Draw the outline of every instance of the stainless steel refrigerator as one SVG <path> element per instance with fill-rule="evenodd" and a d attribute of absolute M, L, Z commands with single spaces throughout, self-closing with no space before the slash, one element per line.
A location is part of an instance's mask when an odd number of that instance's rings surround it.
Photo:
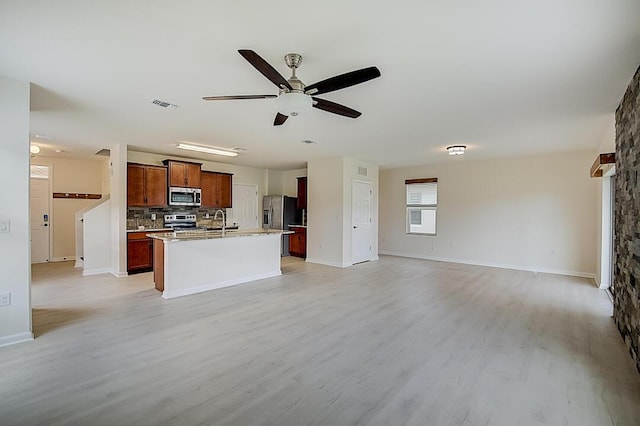
<path fill-rule="evenodd" d="M 297 209 L 297 198 L 280 195 L 269 195 L 263 197 L 263 228 L 272 229 L 278 229 L 289 230 L 288 225 L 295 224 Z M 289 240 L 288 235 L 282 235 L 281 256 L 289 256 Z"/>

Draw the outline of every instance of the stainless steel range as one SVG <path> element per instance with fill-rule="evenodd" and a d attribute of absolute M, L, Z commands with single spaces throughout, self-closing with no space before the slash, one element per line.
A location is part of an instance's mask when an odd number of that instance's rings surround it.
<path fill-rule="evenodd" d="M 188 214 L 174 214 L 170 215 L 164 215 L 164 224 L 165 228 L 170 228 L 174 231 L 187 230 L 191 230 L 196 229 L 197 223 L 196 219 L 196 215 Z"/>

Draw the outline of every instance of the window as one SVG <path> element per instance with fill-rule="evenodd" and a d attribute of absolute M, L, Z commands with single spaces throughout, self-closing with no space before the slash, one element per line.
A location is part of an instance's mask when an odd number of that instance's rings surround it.
<path fill-rule="evenodd" d="M 411 179 L 405 181 L 406 189 L 406 206 L 407 212 L 406 219 L 407 223 L 406 232 L 410 234 L 415 234 L 436 235 L 436 229 L 437 191 L 437 178 L 424 178 L 422 179 Z"/>
<path fill-rule="evenodd" d="M 33 178 L 44 179 L 48 179 L 49 177 L 49 167 L 47 166 L 31 165 L 30 168 L 30 177 Z"/>

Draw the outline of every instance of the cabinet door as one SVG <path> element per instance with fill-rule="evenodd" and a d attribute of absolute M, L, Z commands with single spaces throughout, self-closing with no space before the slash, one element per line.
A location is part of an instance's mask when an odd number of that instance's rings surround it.
<path fill-rule="evenodd" d="M 232 175 L 219 173 L 216 178 L 217 208 L 232 208 Z"/>
<path fill-rule="evenodd" d="M 307 177 L 298 177 L 297 180 L 297 209 L 307 209 Z"/>
<path fill-rule="evenodd" d="M 146 206 L 152 206 L 163 207 L 167 205 L 167 170 L 163 167 L 150 166 L 146 168 L 146 185 L 145 189 L 146 199 Z"/>
<path fill-rule="evenodd" d="M 299 234 L 295 233 L 289 235 L 289 253 L 294 256 L 299 256 L 301 251 Z"/>
<path fill-rule="evenodd" d="M 127 169 L 127 206 L 145 206 L 145 167 L 137 164 L 128 164 Z"/>
<path fill-rule="evenodd" d="M 212 208 L 216 207 L 216 173 L 204 171 L 201 174 L 201 187 L 202 191 L 201 206 L 204 207 L 208 207 Z"/>
<path fill-rule="evenodd" d="M 201 164 L 185 163 L 186 187 L 197 188 L 201 187 Z"/>
<path fill-rule="evenodd" d="M 186 168 L 184 163 L 171 161 L 168 162 L 169 174 L 169 187 L 186 187 Z"/>
<path fill-rule="evenodd" d="M 152 240 L 148 237 L 143 239 L 139 239 L 129 240 L 127 244 L 127 268 L 128 272 L 139 272 L 151 270 L 153 266 L 153 251 Z"/>
<path fill-rule="evenodd" d="M 298 234 L 300 239 L 299 243 L 300 245 L 300 257 L 306 258 L 306 239 L 307 241 L 306 235 L 307 233 L 305 228 L 302 228 L 300 233 Z"/>

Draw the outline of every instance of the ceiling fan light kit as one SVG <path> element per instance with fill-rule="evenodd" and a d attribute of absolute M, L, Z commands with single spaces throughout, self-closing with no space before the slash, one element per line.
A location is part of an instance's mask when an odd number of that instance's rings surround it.
<path fill-rule="evenodd" d="M 179 149 L 192 151 L 211 154 L 231 157 L 235 157 L 239 154 L 236 152 L 226 150 L 207 146 L 198 145 L 183 143 L 179 143 L 175 146 Z"/>
<path fill-rule="evenodd" d="M 289 92 L 279 95 L 276 101 L 278 112 L 284 115 L 294 117 L 311 110 L 313 103 L 311 96 L 297 92 Z"/>
<path fill-rule="evenodd" d="M 368 67 L 340 75 L 306 86 L 296 75 L 296 70 L 302 62 L 302 56 L 291 52 L 284 57 L 285 64 L 291 69 L 291 77 L 287 80 L 267 62 L 252 50 L 241 49 L 237 51 L 257 70 L 279 88 L 279 95 L 250 95 L 208 96 L 202 98 L 205 100 L 231 100 L 275 98 L 278 110 L 273 126 L 283 125 L 289 116 L 295 117 L 310 110 L 314 107 L 331 113 L 351 118 L 358 118 L 361 113 L 348 107 L 323 99 L 315 97 L 316 95 L 338 90 L 362 83 L 381 76 L 380 71 L 375 67 Z"/>
<path fill-rule="evenodd" d="M 465 153 L 466 147 L 465 145 L 453 145 L 447 147 L 448 155 L 453 156 L 461 155 Z"/>

